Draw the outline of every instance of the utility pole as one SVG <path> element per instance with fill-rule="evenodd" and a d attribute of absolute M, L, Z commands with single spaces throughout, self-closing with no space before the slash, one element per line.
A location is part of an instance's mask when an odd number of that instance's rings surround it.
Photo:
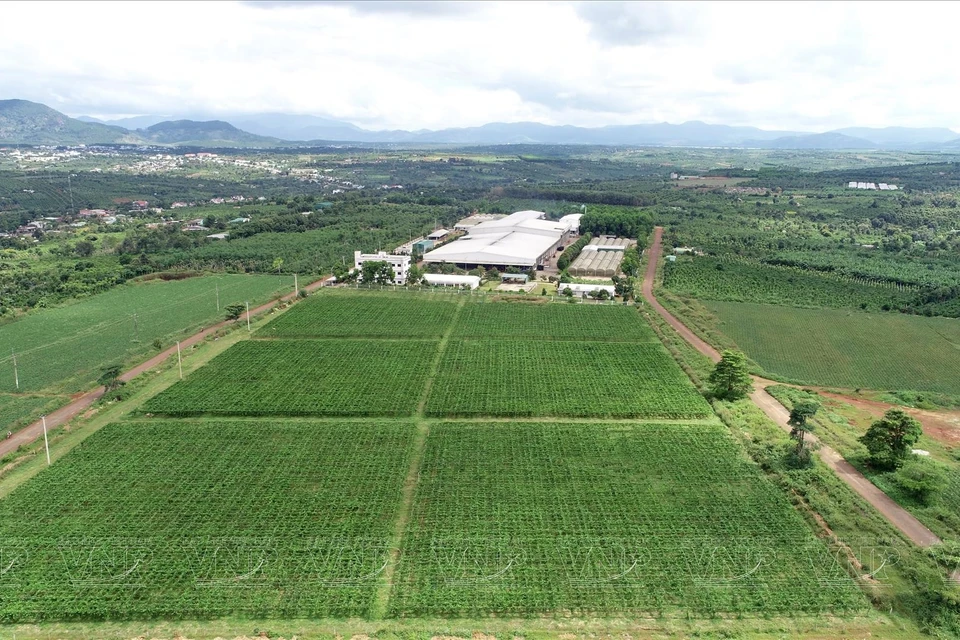
<path fill-rule="evenodd" d="M 245 302 L 246 308 L 246 312 L 247 324 L 248 332 L 252 331 L 251 330 L 250 325 L 250 319 L 249 302 L 247 301 Z"/>
<path fill-rule="evenodd" d="M 133 316 L 133 321 L 135 333 L 135 337 L 134 342 L 138 343 L 140 342 L 139 335 L 138 319 L 136 311 L 134 312 L 132 318 Z"/>
<path fill-rule="evenodd" d="M 19 391 L 19 382 L 17 362 L 15 353 L 13 349 L 11 349 L 12 356 L 13 360 L 13 366 L 15 378 L 15 385 L 17 390 Z"/>
<path fill-rule="evenodd" d="M 220 310 L 219 288 L 218 283 L 215 283 L 216 289 L 216 295 L 217 311 L 219 314 Z"/>
<path fill-rule="evenodd" d="M 298 275 L 294 274 L 295 281 L 294 292 L 295 294 L 299 293 L 298 282 Z"/>
<path fill-rule="evenodd" d="M 48 467 L 51 463 L 47 433 L 47 429 L 45 415 L 41 416 L 43 428 L 44 439 L 46 455 Z"/>
<path fill-rule="evenodd" d="M 179 377 L 181 380 L 183 379 L 182 368 L 181 350 L 179 341 L 177 341 L 178 366 L 179 370 Z"/>

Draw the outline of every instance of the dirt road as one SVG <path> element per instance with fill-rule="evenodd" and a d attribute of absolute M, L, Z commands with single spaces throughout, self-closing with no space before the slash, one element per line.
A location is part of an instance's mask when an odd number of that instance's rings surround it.
<path fill-rule="evenodd" d="M 104 387 L 100 386 L 81 395 L 69 403 L 46 416 L 47 429 L 50 430 L 71 420 L 93 404 L 104 393 Z M 0 441 L 0 457 L 17 450 L 22 445 L 28 445 L 43 436 L 43 421 L 39 420 L 15 433 L 11 438 Z M 178 348 L 175 346 L 164 351 L 123 373 L 119 378 L 125 382 L 157 366 L 168 358 L 176 354 Z M 188 348 L 224 327 L 230 325 L 233 321 L 223 321 L 205 329 L 179 342 L 181 350 Z M 250 316 L 258 315 L 271 309 L 278 301 L 273 300 L 250 310 Z M 301 288 L 308 291 L 312 291 L 323 286 L 328 278 L 323 278 Z M 284 296 L 279 300 L 289 300 L 295 297 L 295 292 Z"/>
<path fill-rule="evenodd" d="M 830 468 L 857 493 L 873 506 L 889 521 L 917 545 L 925 547 L 942 542 L 937 536 L 880 490 L 833 449 L 824 445 L 811 435 L 807 435 L 807 440 L 819 444 L 819 454 L 824 463 Z M 642 287 L 643 296 L 648 304 L 689 343 L 701 353 L 715 362 L 721 358 L 717 350 L 697 336 L 658 302 L 653 294 L 653 285 L 657 267 L 662 251 L 662 227 L 657 227 L 654 231 L 653 243 L 649 250 L 649 260 Z M 755 391 L 749 396 L 755 405 L 780 427 L 788 431 L 789 412 L 775 399 L 764 391 L 767 386 L 779 383 L 754 376 Z"/>

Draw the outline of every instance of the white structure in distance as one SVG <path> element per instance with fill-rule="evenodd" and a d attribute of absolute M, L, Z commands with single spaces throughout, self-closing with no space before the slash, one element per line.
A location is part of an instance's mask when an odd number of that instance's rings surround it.
<path fill-rule="evenodd" d="M 516 212 L 503 218 L 483 221 L 469 227 L 467 236 L 423 254 L 424 263 L 450 263 L 467 267 L 479 266 L 496 267 L 509 266 L 535 268 L 555 253 L 567 238 L 579 228 L 579 214 L 567 216 L 562 221 L 547 221 L 544 212 L 529 210 Z"/>
<path fill-rule="evenodd" d="M 444 286 L 463 287 L 471 289 L 475 289 L 479 287 L 480 283 L 480 277 L 467 275 L 439 274 L 428 274 L 423 276 L 425 282 L 430 285 L 435 286 Z"/>
<path fill-rule="evenodd" d="M 377 261 L 389 263 L 393 269 L 395 284 L 402 285 L 406 283 L 411 262 L 411 257 L 408 255 L 399 255 L 389 254 L 383 251 L 373 254 L 364 254 L 360 251 L 354 251 L 354 267 L 358 274 L 361 272 L 364 263 Z"/>

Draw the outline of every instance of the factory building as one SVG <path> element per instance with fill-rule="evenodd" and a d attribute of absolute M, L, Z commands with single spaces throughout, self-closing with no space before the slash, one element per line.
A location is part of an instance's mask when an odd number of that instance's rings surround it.
<path fill-rule="evenodd" d="M 536 268 L 554 254 L 579 227 L 579 216 L 567 216 L 561 221 L 544 220 L 546 213 L 537 211 L 520 211 L 499 219 L 486 220 L 469 226 L 466 236 L 424 254 L 423 261 L 427 263 L 449 263 L 468 268 L 477 266 L 490 267 L 501 267 L 512 266 L 526 268 Z"/>

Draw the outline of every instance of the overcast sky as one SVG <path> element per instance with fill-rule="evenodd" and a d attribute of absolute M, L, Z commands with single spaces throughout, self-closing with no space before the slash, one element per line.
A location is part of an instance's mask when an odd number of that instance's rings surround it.
<path fill-rule="evenodd" d="M 371 128 L 432 129 L 497 122 L 533 121 L 584 126 L 699 120 L 713 123 L 815 132 L 847 126 L 945 126 L 960 131 L 960 40 L 956 36 L 960 3 L 633 3 L 247 2 L 132 2 L 4 3 L 0 8 L 4 26 L 0 47 L 0 98 L 32 99 L 75 116 L 169 115 L 280 112 L 328 116 Z"/>

